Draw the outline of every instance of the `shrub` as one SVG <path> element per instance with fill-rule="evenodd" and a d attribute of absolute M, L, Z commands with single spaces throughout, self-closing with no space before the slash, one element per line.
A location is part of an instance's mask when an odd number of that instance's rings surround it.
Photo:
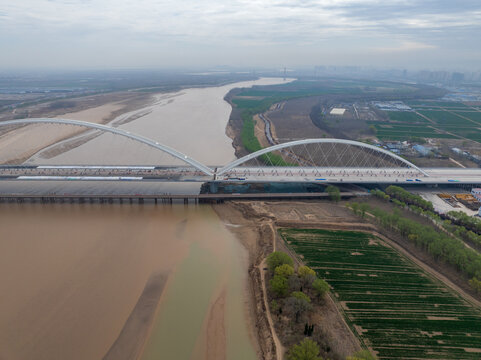
<path fill-rule="evenodd" d="M 323 360 L 319 355 L 320 350 L 317 343 L 309 339 L 306 338 L 298 344 L 292 346 L 289 350 L 287 354 L 287 360 Z"/>
<path fill-rule="evenodd" d="M 294 269 L 291 265 L 287 264 L 284 264 L 277 267 L 276 267 L 274 271 L 275 275 L 284 276 L 282 277 L 288 278 L 292 275 L 294 274 Z"/>
<path fill-rule="evenodd" d="M 272 272 L 278 267 L 282 265 L 287 264 L 291 266 L 293 266 L 293 261 L 288 254 L 287 254 L 283 252 L 278 251 L 271 253 L 267 258 L 267 264 L 270 271 Z"/>
<path fill-rule="evenodd" d="M 285 277 L 277 275 L 275 275 L 270 281 L 270 288 L 274 295 L 278 297 L 283 297 L 287 295 L 289 287 L 288 282 L 288 281 Z"/>
<path fill-rule="evenodd" d="M 318 299 L 324 296 L 329 290 L 329 284 L 325 281 L 322 279 L 317 278 L 312 284 L 312 288 L 313 288 L 315 292 L 318 297 Z"/>

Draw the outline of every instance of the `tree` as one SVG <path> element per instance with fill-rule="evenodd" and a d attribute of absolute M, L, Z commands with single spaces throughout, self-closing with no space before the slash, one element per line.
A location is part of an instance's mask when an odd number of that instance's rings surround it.
<path fill-rule="evenodd" d="M 283 297 L 287 295 L 289 287 L 288 282 L 288 281 L 285 277 L 277 275 L 275 275 L 270 281 L 270 288 L 274 295 L 278 297 Z"/>
<path fill-rule="evenodd" d="M 316 275 L 315 271 L 309 267 L 307 266 L 300 266 L 298 269 L 298 275 L 302 278 L 304 278 L 308 276 L 309 275 Z"/>
<path fill-rule="evenodd" d="M 479 280 L 475 277 L 473 277 L 469 282 L 470 286 L 477 292 L 481 294 L 481 281 Z"/>
<path fill-rule="evenodd" d="M 267 264 L 270 271 L 272 272 L 278 267 L 284 264 L 289 264 L 287 265 L 293 266 L 293 261 L 288 254 L 287 254 L 283 252 L 278 251 L 271 253 L 267 258 Z"/>
<path fill-rule="evenodd" d="M 279 308 L 279 306 L 278 302 L 274 299 L 273 299 L 270 304 L 270 308 L 272 313 L 274 313 L 278 312 Z"/>
<path fill-rule="evenodd" d="M 306 338 L 298 344 L 292 346 L 289 350 L 287 354 L 287 359 L 290 360 L 323 360 L 319 355 L 319 351 L 320 351 L 319 347 L 317 343 L 309 339 Z"/>
<path fill-rule="evenodd" d="M 356 215 L 358 214 L 359 210 L 359 203 L 355 202 L 353 202 L 350 207 L 351 207 L 351 208 Z"/>
<path fill-rule="evenodd" d="M 319 299 L 325 295 L 329 290 L 329 284 L 325 281 L 322 279 L 317 278 L 312 284 L 312 287 L 317 295 Z"/>
<path fill-rule="evenodd" d="M 361 217 L 364 218 L 365 216 L 365 214 L 370 208 L 369 204 L 365 203 L 361 203 L 359 206 L 359 209 Z"/>
<path fill-rule="evenodd" d="M 288 282 L 290 291 L 296 291 L 300 289 L 302 285 L 301 281 L 298 275 L 296 274 L 294 274 L 289 277 Z"/>
<path fill-rule="evenodd" d="M 363 350 L 356 352 L 353 356 L 349 356 L 345 359 L 348 360 L 376 360 L 376 357 L 373 355 L 367 350 Z"/>
<path fill-rule="evenodd" d="M 286 304 L 293 312 L 295 314 L 296 322 L 297 323 L 301 314 L 306 311 L 311 309 L 311 305 L 310 304 L 311 300 L 310 299 L 307 295 L 302 292 L 298 291 L 294 292 L 292 292 L 290 297 L 287 299 Z"/>
<path fill-rule="evenodd" d="M 327 186 L 326 191 L 329 195 L 332 201 L 338 202 L 341 198 L 340 195 L 340 191 L 338 187 L 332 185 L 328 185 L 330 186 Z"/>
<path fill-rule="evenodd" d="M 316 274 L 314 270 L 307 266 L 300 266 L 298 269 L 298 274 L 300 278 L 302 281 L 303 285 L 308 285 L 309 287 L 316 278 Z"/>
<path fill-rule="evenodd" d="M 276 274 L 274 275 L 284 276 L 282 277 L 288 278 L 292 275 L 294 274 L 294 269 L 291 265 L 287 264 L 283 264 L 283 265 L 276 267 L 274 273 Z"/>

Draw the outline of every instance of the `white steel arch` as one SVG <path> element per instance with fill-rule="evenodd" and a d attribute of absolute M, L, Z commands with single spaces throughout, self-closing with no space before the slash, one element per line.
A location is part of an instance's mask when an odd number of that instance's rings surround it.
<path fill-rule="evenodd" d="M 139 135 L 133 134 L 128 131 L 104 125 L 82 121 L 66 119 L 36 118 L 32 118 L 30 119 L 21 119 L 4 121 L 0 122 L 0 126 L 32 124 L 45 123 L 71 125 L 89 128 L 112 133 L 143 143 L 156 149 L 167 153 L 194 167 L 207 175 L 211 176 L 215 173 L 211 168 L 206 166 L 201 163 L 178 151 L 165 145 L 163 145 L 155 141 Z"/>
<path fill-rule="evenodd" d="M 278 150 L 295 146 L 301 145 L 325 143 L 345 144 L 369 149 L 389 156 L 405 164 L 409 167 L 414 168 L 427 177 L 429 176 L 426 172 L 410 162 L 395 154 L 384 149 L 371 145 L 360 142 L 350 140 L 338 139 L 328 139 L 322 138 L 320 139 L 308 139 L 293 141 L 271 146 L 249 154 L 230 163 L 220 169 L 218 169 L 217 174 L 219 176 L 236 167 L 248 161 L 256 158 L 262 155 Z"/>

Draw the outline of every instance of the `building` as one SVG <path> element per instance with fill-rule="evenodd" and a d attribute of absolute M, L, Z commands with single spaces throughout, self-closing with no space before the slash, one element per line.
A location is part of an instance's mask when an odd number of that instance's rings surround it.
<path fill-rule="evenodd" d="M 432 150 L 429 148 L 418 144 L 413 146 L 413 149 L 418 152 L 421 156 L 428 156 Z"/>
<path fill-rule="evenodd" d="M 477 200 L 481 202 L 481 188 L 472 188 L 471 193 Z"/>
<path fill-rule="evenodd" d="M 334 108 L 330 111 L 330 115 L 341 115 L 341 116 L 345 114 L 346 109 L 342 108 Z"/>

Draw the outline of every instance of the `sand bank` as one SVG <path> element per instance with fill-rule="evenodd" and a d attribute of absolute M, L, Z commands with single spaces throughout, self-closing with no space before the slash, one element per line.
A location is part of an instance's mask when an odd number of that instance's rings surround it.
<path fill-rule="evenodd" d="M 24 161 L 40 150 L 48 146 L 81 133 L 85 131 L 85 129 L 73 126 L 59 126 L 52 124 L 34 124 L 15 129 L 0 136 L 0 163 L 16 163 Z M 110 103 L 81 111 L 62 114 L 55 117 L 99 123 L 104 123 L 110 119 L 113 113 L 125 107 L 120 103 Z"/>
<path fill-rule="evenodd" d="M 216 211 L 225 221 L 241 227 L 230 227 L 249 251 L 251 263 L 249 270 L 250 296 L 252 305 L 250 318 L 255 320 L 255 333 L 258 339 L 261 351 L 260 358 L 272 360 L 281 358 L 286 347 L 292 345 L 287 342 L 282 329 L 275 330 L 269 318 L 267 304 L 263 291 L 264 283 L 262 279 L 263 261 L 268 254 L 274 250 L 274 244 L 279 250 L 288 252 L 277 234 L 277 226 L 303 226 L 304 222 L 309 222 L 311 226 L 319 226 L 326 225 L 351 227 L 355 218 L 350 212 L 340 206 L 335 206 L 331 203 L 307 202 L 262 202 L 238 201 L 213 206 Z M 334 301 L 329 298 L 319 311 L 322 317 L 323 330 L 330 340 L 330 344 L 334 352 L 345 357 L 360 349 L 358 341 L 345 322 Z M 276 338 L 276 335 L 280 337 L 281 345 Z M 318 316 L 317 323 L 321 323 Z"/>
<path fill-rule="evenodd" d="M 128 360 L 137 359 L 141 353 L 143 347 L 151 327 L 156 309 L 167 279 L 167 274 L 154 273 L 150 277 L 136 305 L 126 322 L 119 336 L 102 360 Z"/>

